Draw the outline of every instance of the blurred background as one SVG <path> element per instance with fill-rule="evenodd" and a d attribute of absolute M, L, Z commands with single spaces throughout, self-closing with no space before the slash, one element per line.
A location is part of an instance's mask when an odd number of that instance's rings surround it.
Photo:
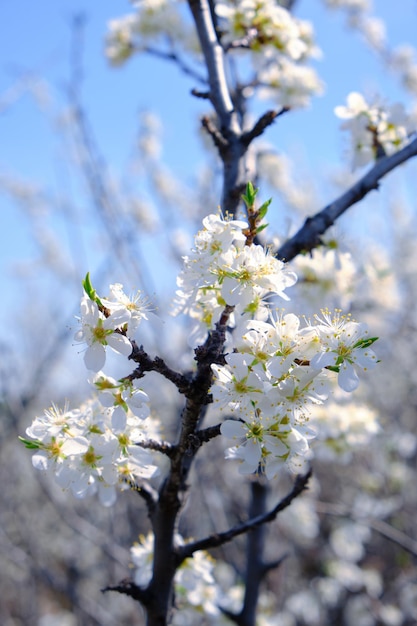
<path fill-rule="evenodd" d="M 218 208 L 221 189 L 220 169 L 215 151 L 201 131 L 199 119 L 208 109 L 207 103 L 190 95 L 198 80 L 155 53 L 139 54 L 120 67 L 111 66 L 105 52 L 109 21 L 133 10 L 128 0 L 15 2 L 0 4 L 0 226 L 1 306 L 0 490 L 0 622 L 6 626 L 142 625 L 141 608 L 130 599 L 99 591 L 129 574 L 129 547 L 148 526 L 145 506 L 134 493 L 124 492 L 113 509 L 105 509 L 95 500 L 77 501 L 32 468 L 30 454 L 16 439 L 51 403 L 77 406 L 90 392 L 80 347 L 74 344 L 82 279 L 88 270 L 99 293 L 106 293 L 109 283 L 122 282 L 128 292 L 143 290 L 161 321 L 147 325 L 143 339 L 146 349 L 185 370 L 191 366 L 193 354 L 187 346 L 188 324 L 170 316 L 176 276 L 202 218 Z M 415 366 L 417 348 L 416 163 L 412 161 L 386 177 L 380 188 L 345 214 L 330 237 L 337 239 L 339 252 L 330 258 L 321 252 L 293 261 L 301 280 L 286 309 L 310 315 L 322 306 L 341 306 L 369 324 L 378 341 L 379 368 L 363 380 L 354 405 L 341 398 L 332 408 L 334 425 L 317 445 L 312 488 L 267 530 L 273 555 L 291 554 L 282 567 L 268 577 L 262 611 L 266 623 L 290 626 L 317 624 L 410 626 L 417 622 L 416 441 L 417 394 Z M 352 90 L 393 103 L 399 101 L 416 113 L 417 71 L 406 79 L 355 27 L 345 10 L 330 10 L 327 2 L 299 0 L 294 13 L 314 24 L 316 40 L 323 53 L 314 65 L 326 88 L 322 97 L 314 98 L 310 107 L 286 114 L 261 138 L 260 199 L 274 197 L 268 217 L 268 238 L 277 244 L 298 229 L 304 220 L 337 197 L 364 172 L 352 172 L 347 140 L 333 111 Z M 201 519 L 194 519 L 191 510 L 205 511 L 206 531 L 225 529 L 246 513 L 236 467 L 219 465 L 225 447 L 217 442 L 199 457 L 192 481 L 200 487 L 182 521 L 184 533 L 201 534 Z M 380 0 L 368 11 L 385 22 L 390 51 L 403 44 L 415 46 L 417 6 L 414 0 L 389 3 Z M 181 400 L 173 389 L 150 376 L 143 381 L 169 437 L 173 436 Z M 242 569 L 243 539 L 215 556 L 226 559 L 237 573 Z M 270 493 L 273 502 L 289 488 L 285 476 Z M 267 102 L 253 102 L 253 119 L 272 105 Z M 126 372 L 126 364 L 114 360 L 114 372 Z"/>

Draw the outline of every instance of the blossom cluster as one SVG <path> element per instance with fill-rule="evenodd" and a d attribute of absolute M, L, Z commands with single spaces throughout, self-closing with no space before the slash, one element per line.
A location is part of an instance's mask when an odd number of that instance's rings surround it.
<path fill-rule="evenodd" d="M 349 393 L 359 385 L 358 371 L 372 369 L 377 361 L 375 353 L 369 347 L 376 339 L 368 337 L 366 327 L 337 312 L 332 315 L 327 311 L 322 311 L 322 317 L 316 316 L 314 323 L 309 322 L 302 328 L 299 317 L 291 313 L 272 315 L 267 322 L 253 320 L 245 323 L 245 331 L 234 339 L 234 351 L 227 355 L 225 365 L 212 365 L 214 376 L 212 395 L 215 406 L 231 417 L 222 422 L 221 431 L 224 436 L 235 440 L 235 445 L 227 451 L 227 458 L 240 460 L 239 472 L 245 474 L 263 471 L 269 480 L 274 478 L 285 463 L 290 472 L 299 473 L 312 456 L 310 442 L 317 437 L 318 430 L 314 423 L 309 424 L 313 406 L 325 402 L 332 388 L 332 377 L 336 375 L 339 386 Z"/>
<path fill-rule="evenodd" d="M 203 220 L 203 229 L 196 235 L 193 253 L 184 259 L 184 268 L 178 279 L 179 290 L 177 294 L 180 307 L 197 322 L 191 337 L 201 342 L 220 316 L 226 305 L 234 310 L 231 325 L 235 326 L 224 365 L 212 364 L 213 382 L 211 393 L 215 408 L 230 417 L 221 424 L 221 434 L 235 441 L 235 446 L 228 449 L 226 456 L 240 461 L 240 473 L 250 474 L 261 470 L 270 479 L 275 477 L 284 464 L 293 472 L 300 472 L 311 457 L 310 441 L 318 434 L 308 423 L 313 405 L 323 403 L 331 392 L 332 378 L 337 377 L 338 384 L 346 393 L 355 390 L 359 383 L 358 372 L 370 369 L 376 364 L 377 358 L 371 347 L 376 339 L 369 336 L 367 327 L 336 311 L 332 314 L 327 309 L 303 324 L 297 314 L 272 311 L 271 296 L 287 299 L 286 289 L 296 283 L 297 276 L 260 245 L 247 245 L 248 224 L 244 221 L 223 219 L 217 215 L 210 215 Z"/>
<path fill-rule="evenodd" d="M 185 25 L 178 10 L 182 0 L 141 0 L 137 2 L 132 1 L 135 11 L 117 19 L 111 20 L 108 26 L 107 44 L 106 49 L 108 60 L 115 65 L 119 65 L 126 61 L 135 51 L 144 49 L 150 41 L 154 42 L 160 37 L 170 41 L 181 41 L 183 46 L 191 36 L 186 37 Z M 188 47 L 195 47 L 191 40 Z"/>
<path fill-rule="evenodd" d="M 123 420 L 116 414 L 120 405 L 117 399 L 113 408 L 108 401 L 104 407 L 97 398 L 89 401 L 77 409 L 70 410 L 67 406 L 61 410 L 54 406 L 44 412 L 43 416 L 36 417 L 26 432 L 29 439 L 20 438 L 28 448 L 35 451 L 32 457 L 33 466 L 37 469 L 52 473 L 57 484 L 64 490 L 70 490 L 78 499 L 97 493 L 102 504 L 110 507 L 116 500 L 116 486 L 124 487 L 131 483 L 149 479 L 158 472 L 151 453 L 139 446 L 146 437 L 146 431 L 141 421 L 148 413 L 148 398 L 144 392 L 138 391 L 131 394 L 134 399 L 135 414 L 129 411 Z M 96 379 L 96 383 L 103 388 L 104 376 Z"/>
<path fill-rule="evenodd" d="M 262 471 L 272 480 L 284 465 L 291 471 L 300 473 L 311 456 L 310 442 L 318 436 L 319 429 L 309 422 L 313 406 L 322 404 L 331 392 L 333 378 L 346 393 L 355 390 L 360 382 L 358 373 L 373 368 L 378 359 L 371 348 L 376 338 L 369 336 L 367 328 L 336 309 L 332 314 L 327 309 L 307 320 L 272 307 L 277 298 L 288 300 L 287 289 L 296 283 L 298 277 L 267 249 L 253 242 L 253 235 L 263 229 L 261 222 L 267 210 L 266 202 L 251 225 L 242 220 L 224 219 L 219 215 L 209 214 L 203 221 L 203 228 L 197 233 L 192 253 L 184 259 L 184 267 L 178 278 L 177 309 L 188 313 L 196 323 L 190 338 L 200 346 L 225 312 L 232 332 L 228 338 L 223 362 L 211 364 L 213 379 L 210 392 L 214 407 L 226 417 L 221 426 L 221 435 L 234 441 L 226 456 L 240 461 L 240 472 L 246 474 Z M 138 387 L 134 375 L 117 380 L 103 373 L 108 347 L 128 358 L 132 351 L 132 339 L 141 323 L 149 314 L 146 301 L 139 293 L 129 298 L 118 283 L 110 285 L 110 296 L 98 297 L 87 273 L 81 304 L 80 330 L 75 335 L 77 341 L 86 344 L 84 359 L 86 367 L 94 373 L 90 381 L 96 395 L 95 399 L 75 410 L 52 408 L 36 419 L 26 432 L 29 439 L 22 439 L 28 447 L 34 449 L 33 464 L 38 469 L 51 470 L 60 486 L 81 498 L 97 490 L 103 504 L 113 504 L 117 486 L 148 480 L 158 471 L 146 441 L 150 428 L 157 429 L 157 421 L 149 419 L 148 395 Z M 246 199 L 256 197 L 256 190 L 248 183 Z"/>
<path fill-rule="evenodd" d="M 110 286 L 110 297 L 99 299 L 90 283 L 89 274 L 87 274 L 84 284 L 84 293 L 80 304 L 81 313 L 80 322 L 81 328 L 75 335 L 75 340 L 79 343 L 87 345 L 84 355 L 84 361 L 87 369 L 98 373 L 105 365 L 107 344 L 116 352 L 128 357 L 132 351 L 132 345 L 127 336 L 133 337 L 142 319 L 147 319 L 147 305 L 140 292 L 129 298 L 123 291 L 123 285 L 117 283 Z"/>
<path fill-rule="evenodd" d="M 140 322 L 147 317 L 147 305 L 140 292 L 130 298 L 124 293 L 122 284 L 111 284 L 109 297 L 100 299 L 93 288 L 88 274 L 83 282 L 84 292 L 81 301 L 80 329 L 75 336 L 77 341 L 85 344 L 84 361 L 87 368 L 95 373 L 90 382 L 96 396 L 79 408 L 70 410 L 67 406 L 62 410 L 54 406 L 35 419 L 26 432 L 29 439 L 20 438 L 29 449 L 35 450 L 32 460 L 35 469 L 50 471 L 58 484 L 65 490 L 70 490 L 76 497 L 83 498 L 97 492 L 102 503 L 107 506 L 114 504 L 116 497 L 116 486 L 122 488 L 151 478 L 159 472 L 151 453 L 140 446 L 146 439 L 155 435 L 159 425 L 155 419 L 147 420 L 150 414 L 148 394 L 136 386 L 138 382 L 127 377 L 117 380 L 103 373 L 101 369 L 105 364 L 107 346 L 126 357 L 132 353 L 132 345 L 126 334 L 134 335 Z"/>
<path fill-rule="evenodd" d="M 274 0 L 225 0 L 214 3 L 217 17 L 221 22 L 219 30 L 223 46 L 227 50 L 236 48 L 249 51 L 256 73 L 256 81 L 250 80 L 249 94 L 253 86 L 259 87 L 259 96 L 278 101 L 282 107 L 303 107 L 308 105 L 311 97 L 322 93 L 323 86 L 314 69 L 307 65 L 308 60 L 320 57 L 320 50 L 315 44 L 312 23 L 295 17 Z M 150 40 L 154 51 L 157 40 L 160 52 L 172 52 L 173 48 L 169 48 L 169 42 L 175 42 L 175 50 L 179 46 L 194 55 L 200 54 L 200 47 L 181 7 L 181 0 L 143 0 L 134 3 L 135 12 L 109 22 L 107 41 L 107 57 L 113 65 L 121 65 L 137 51 L 146 51 Z"/>
<path fill-rule="evenodd" d="M 351 148 L 353 155 L 353 168 L 361 167 L 383 156 L 390 155 L 402 148 L 408 143 L 410 134 L 413 130 L 413 125 L 402 104 L 398 103 L 390 106 L 385 106 L 378 104 L 369 104 L 360 93 L 352 92 L 347 96 L 347 106 L 337 106 L 334 113 L 343 120 L 342 128 L 349 131 L 351 136 Z"/>
<path fill-rule="evenodd" d="M 197 326 L 191 334 L 191 340 L 203 341 L 208 331 L 218 319 L 226 304 L 234 307 L 234 320 L 253 318 L 266 319 L 269 311 L 267 301 L 271 293 L 288 300 L 285 289 L 295 284 L 297 276 L 262 246 L 254 244 L 247 247 L 244 231 L 249 227 L 245 221 L 223 219 L 218 215 L 210 214 L 203 221 L 203 229 L 199 231 L 195 239 L 195 246 L 191 255 L 184 257 L 184 267 L 177 280 L 177 307 L 176 312 L 183 311 L 196 320 Z"/>
<path fill-rule="evenodd" d="M 304 64 L 307 60 L 319 56 L 320 52 L 314 42 L 314 36 L 311 23 L 295 17 L 286 9 L 273 0 L 239 0 L 235 2 L 216 2 L 216 13 L 223 21 L 223 44 L 236 47 L 249 48 L 253 55 L 252 59 L 258 72 L 258 83 L 262 88 L 260 96 L 277 99 L 282 106 L 287 107 L 307 106 L 311 96 L 322 92 L 322 85 L 314 70 Z"/>

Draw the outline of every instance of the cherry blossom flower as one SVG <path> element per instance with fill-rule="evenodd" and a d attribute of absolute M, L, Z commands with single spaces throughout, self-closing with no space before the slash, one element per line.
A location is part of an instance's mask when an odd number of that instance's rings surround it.
<path fill-rule="evenodd" d="M 333 317 L 329 311 L 322 310 L 322 318 L 316 315 L 316 319 L 319 323 L 315 328 L 320 339 L 321 351 L 316 354 L 311 361 L 312 367 L 317 368 L 334 367 L 338 369 L 338 384 L 344 390 L 350 392 L 357 388 L 359 381 L 357 369 L 365 371 L 374 367 L 378 361 L 374 352 L 369 347 L 376 339 L 370 338 L 365 324 L 360 324 L 351 320 L 349 316 L 341 316 L 339 311 L 335 311 Z"/>
<path fill-rule="evenodd" d="M 133 336 L 142 320 L 148 320 L 150 307 L 147 298 L 142 295 L 140 291 L 130 296 L 126 295 L 123 290 L 123 285 L 119 283 L 110 285 L 110 296 L 107 298 L 102 298 L 101 301 L 105 307 L 113 313 L 118 313 L 118 315 L 124 315 L 129 319 L 126 322 L 129 336 Z"/>
<path fill-rule="evenodd" d="M 413 127 L 411 119 L 406 113 L 403 105 L 398 103 L 388 106 L 376 103 L 372 105 L 368 104 L 365 99 L 360 93 L 352 92 L 347 96 L 347 106 L 335 106 L 335 114 L 342 119 L 346 120 L 342 125 L 342 129 L 349 130 L 351 134 L 351 143 L 353 155 L 353 168 L 360 167 L 382 156 L 389 155 L 399 150 L 406 145 Z"/>
<path fill-rule="evenodd" d="M 91 381 L 94 388 L 98 391 L 101 404 L 106 407 L 113 407 L 112 415 L 111 419 L 113 432 L 117 433 L 121 432 L 125 429 L 127 421 L 127 415 L 129 410 L 137 417 L 144 419 L 149 416 L 150 410 L 148 405 L 149 399 L 148 395 L 142 390 L 134 387 L 136 383 L 128 379 L 117 381 L 110 377 L 103 374 L 103 372 L 98 372 Z"/>
<path fill-rule="evenodd" d="M 99 310 L 98 304 L 87 296 L 84 296 L 81 301 L 81 324 L 82 328 L 76 333 L 75 338 L 78 343 L 87 343 L 87 348 L 84 354 L 84 361 L 87 369 L 97 372 L 103 368 L 106 358 L 106 346 L 108 345 L 115 351 L 125 356 L 130 356 L 133 347 L 127 337 L 120 333 L 115 331 L 120 329 L 123 325 L 129 321 L 130 315 L 124 310 L 117 310 L 106 318 L 103 313 Z"/>

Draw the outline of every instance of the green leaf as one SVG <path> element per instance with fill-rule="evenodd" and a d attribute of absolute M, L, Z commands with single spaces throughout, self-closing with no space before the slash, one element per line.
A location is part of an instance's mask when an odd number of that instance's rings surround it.
<path fill-rule="evenodd" d="M 91 281 L 90 274 L 88 271 L 85 278 L 82 282 L 83 287 L 86 293 L 90 299 L 98 304 L 98 306 L 103 306 L 100 299 L 97 294 L 96 290 L 93 287 Z"/>
<path fill-rule="evenodd" d="M 28 440 L 18 435 L 18 439 L 24 444 L 26 448 L 31 449 L 39 449 L 43 446 L 41 446 L 41 442 L 36 440 Z"/>
<path fill-rule="evenodd" d="M 256 229 L 256 234 L 258 234 L 264 230 L 264 229 L 268 227 L 269 224 L 266 223 L 261 225 Z"/>
<path fill-rule="evenodd" d="M 242 198 L 248 208 L 253 208 L 258 190 L 259 189 L 255 188 L 251 182 L 248 182 L 246 186 L 246 193 L 242 195 Z"/>
<path fill-rule="evenodd" d="M 270 199 L 264 202 L 261 206 L 258 211 L 259 215 L 259 220 L 263 219 L 267 213 L 269 207 L 272 201 L 272 198 L 270 198 Z"/>

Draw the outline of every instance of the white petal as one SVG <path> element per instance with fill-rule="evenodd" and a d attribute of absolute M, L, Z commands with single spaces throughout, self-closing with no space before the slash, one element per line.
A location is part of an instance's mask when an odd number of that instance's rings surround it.
<path fill-rule="evenodd" d="M 348 363 L 341 364 L 339 375 L 338 373 L 338 384 L 344 391 L 348 392 L 352 392 L 358 387 L 359 383 L 359 379 L 352 365 Z"/>
<path fill-rule="evenodd" d="M 106 358 L 105 347 L 101 344 L 97 342 L 90 346 L 89 346 L 84 354 L 84 361 L 85 365 L 88 369 L 92 371 L 97 372 L 101 370 L 105 364 Z"/>
<path fill-rule="evenodd" d="M 46 452 L 44 451 L 39 451 L 32 456 L 32 464 L 34 468 L 39 470 L 44 471 L 48 469 L 49 460 Z"/>
<path fill-rule="evenodd" d="M 88 450 L 89 444 L 88 440 L 84 437 L 78 436 L 80 437 L 74 437 L 66 440 L 63 444 L 61 449 L 62 453 L 68 456 L 71 455 L 83 454 Z"/>
<path fill-rule="evenodd" d="M 115 311 L 107 318 L 103 324 L 103 327 L 107 329 L 114 329 L 124 325 L 124 324 L 129 322 L 131 315 L 129 311 L 125 308 L 122 308 Z"/>
<path fill-rule="evenodd" d="M 245 429 L 243 424 L 239 421 L 231 420 L 227 420 L 222 423 L 220 428 L 221 434 L 228 438 L 241 438 L 245 436 L 246 429 Z"/>
<path fill-rule="evenodd" d="M 321 352 L 315 355 L 311 360 L 311 366 L 315 369 L 321 369 L 330 365 L 334 365 L 337 355 L 330 351 L 325 352 Z"/>
<path fill-rule="evenodd" d="M 125 336 L 118 333 L 113 333 L 106 338 L 108 344 L 117 352 L 127 357 L 131 354 L 132 350 L 132 346 L 129 340 Z"/>
<path fill-rule="evenodd" d="M 126 426 L 127 419 L 127 415 L 125 411 L 122 407 L 119 406 L 114 409 L 111 420 L 112 430 L 117 433 L 121 433 L 125 430 Z"/>

